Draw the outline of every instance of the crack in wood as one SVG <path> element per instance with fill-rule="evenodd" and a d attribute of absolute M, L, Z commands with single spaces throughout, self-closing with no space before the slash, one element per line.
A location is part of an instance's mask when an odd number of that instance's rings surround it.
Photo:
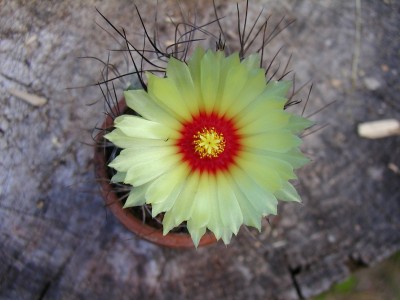
<path fill-rule="evenodd" d="M 25 87 L 26 88 L 31 88 L 32 84 L 33 83 L 25 83 L 20 80 L 18 80 L 18 79 L 8 75 L 2 72 L 0 72 L 0 75 L 7 79 L 8 80 L 12 82 L 17 83 L 17 84 Z"/>
<path fill-rule="evenodd" d="M 43 300 L 50 288 L 52 284 L 52 281 L 47 281 L 44 286 L 40 293 L 39 298 L 38 296 L 37 300 Z"/>
<path fill-rule="evenodd" d="M 288 267 L 288 271 L 289 271 L 292 282 L 298 296 L 298 298 L 302 300 L 305 299 L 302 293 L 301 288 L 298 282 L 296 277 L 301 271 L 301 267 L 298 267 L 294 268 Z"/>
<path fill-rule="evenodd" d="M 55 283 L 59 282 L 61 277 L 69 263 L 79 247 L 79 246 L 75 248 L 60 266 L 58 270 L 54 276 L 49 280 L 46 282 L 41 291 L 38 299 L 36 300 L 43 300 L 46 295 L 49 291 L 52 285 L 53 286 Z"/>
<path fill-rule="evenodd" d="M 364 268 L 368 267 L 368 263 L 364 261 L 362 257 L 359 254 L 355 253 L 356 254 L 352 254 L 348 255 L 348 259 L 345 264 L 350 271 L 353 272 L 362 268 Z"/>
<path fill-rule="evenodd" d="M 7 216 L 7 212 L 10 212 L 12 216 L 14 214 L 19 215 L 25 217 L 29 217 L 40 222 L 42 222 L 50 224 L 61 231 L 63 231 L 77 238 L 82 238 L 79 234 L 78 232 L 74 232 L 65 227 L 64 224 L 60 223 L 60 220 L 50 218 L 42 216 L 43 215 L 36 215 L 32 213 L 25 212 L 15 208 L 0 204 L 0 210 L 5 211 Z"/>

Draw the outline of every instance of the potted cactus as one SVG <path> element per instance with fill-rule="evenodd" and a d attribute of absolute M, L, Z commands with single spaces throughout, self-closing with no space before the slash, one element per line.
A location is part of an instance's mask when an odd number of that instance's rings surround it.
<path fill-rule="evenodd" d="M 293 102 L 288 94 L 293 83 L 284 76 L 270 78 L 269 67 L 264 67 L 264 49 L 268 41 L 265 36 L 266 22 L 262 23 L 252 38 L 244 35 L 245 29 L 239 20 L 239 47 L 237 51 L 228 51 L 218 14 L 214 21 L 219 24 L 215 48 L 208 49 L 196 44 L 195 32 L 205 30 L 203 26 L 193 26 L 176 38 L 173 51 L 161 51 L 155 40 L 150 38 L 143 24 L 144 34 L 152 48 L 151 54 L 157 53 L 158 61 L 150 60 L 157 70 L 146 70 L 137 66 L 142 65 L 131 58 L 140 83 L 140 88 L 129 88 L 123 92 L 123 100 L 114 104 L 97 138 L 96 159 L 97 172 L 107 204 L 121 222 L 143 238 L 170 247 L 190 247 L 209 244 L 221 239 L 227 245 L 242 225 L 254 227 L 260 230 L 262 217 L 277 213 L 278 200 L 300 202 L 300 197 L 291 183 L 296 177 L 294 170 L 306 164 L 308 160 L 299 149 L 301 142 L 299 134 L 312 125 L 311 121 L 285 110 Z M 105 18 L 112 27 L 126 42 L 126 52 L 138 54 L 140 60 L 150 61 L 143 48 L 139 50 L 126 37 L 125 30 L 119 30 Z M 248 52 L 248 44 L 258 39 L 262 42 L 259 51 Z M 248 2 L 244 13 L 247 21 Z M 101 83 L 108 84 L 108 79 Z M 112 93 L 105 93 L 106 98 Z"/>

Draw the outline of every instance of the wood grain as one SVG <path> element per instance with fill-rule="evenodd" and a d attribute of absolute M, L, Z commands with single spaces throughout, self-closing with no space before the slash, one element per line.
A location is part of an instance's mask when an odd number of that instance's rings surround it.
<path fill-rule="evenodd" d="M 97 87 L 67 89 L 98 82 L 103 65 L 95 60 L 77 58 L 84 56 L 93 56 L 107 61 L 109 49 L 121 49 L 119 45 L 94 22 L 101 22 L 95 6 L 119 26 L 124 26 L 132 39 L 141 42 L 142 38 L 134 34 L 141 28 L 130 1 L 119 0 L 110 2 L 85 1 L 81 2 L 4 1 L 0 3 L 0 299 L 303 299 L 322 292 L 335 282 L 342 280 L 357 268 L 372 265 L 400 249 L 400 177 L 392 168 L 400 165 L 400 137 L 389 137 L 378 141 L 361 139 L 356 132 L 356 124 L 371 120 L 400 117 L 398 70 L 400 66 L 398 51 L 399 5 L 393 1 L 362 1 L 361 13 L 363 27 L 358 69 L 360 73 L 354 89 L 351 84 L 351 66 L 355 32 L 353 1 L 259 1 L 251 3 L 249 15 L 253 21 L 264 4 L 267 15 L 278 21 L 284 15 L 298 21 L 272 42 L 265 55 L 268 60 L 283 43 L 287 46 L 281 53 L 287 57 L 293 52 L 293 67 L 300 83 L 312 79 L 315 85 L 305 115 L 310 114 L 334 100 L 335 104 L 312 117 L 319 125 L 330 124 L 325 129 L 305 137 L 304 149 L 314 161 L 299 173 L 298 187 L 303 200 L 301 205 L 291 203 L 279 205 L 279 216 L 270 218 L 271 225 L 265 220 L 261 233 L 243 229 L 228 247 L 218 244 L 197 250 L 180 251 L 162 248 L 138 239 L 130 233 L 104 208 L 93 170 L 91 129 L 102 122 L 104 110 L 101 93 Z M 233 40 L 236 34 L 235 3 L 217 1 Z M 49 100 L 43 106 L 33 107 L 8 93 L 9 89 L 22 90 Z M 160 1 L 158 13 L 179 17 L 179 9 L 175 1 Z M 153 23 L 155 4 L 151 1 L 138 3 L 146 22 Z M 212 8 L 208 2 L 198 10 L 199 22 L 212 18 Z M 170 40 L 167 23 L 160 27 L 161 39 Z M 124 60 L 117 57 L 113 63 L 124 71 Z M 367 84 L 373 77 L 373 90 Z"/>

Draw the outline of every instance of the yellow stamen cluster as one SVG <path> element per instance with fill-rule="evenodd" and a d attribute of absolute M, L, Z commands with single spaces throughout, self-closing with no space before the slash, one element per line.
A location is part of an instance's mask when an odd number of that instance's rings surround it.
<path fill-rule="evenodd" d="M 222 133 L 217 132 L 214 127 L 209 128 L 205 128 L 204 127 L 202 131 L 198 131 L 196 135 L 193 136 L 194 140 L 193 143 L 196 153 L 202 158 L 215 158 L 219 156 L 223 152 L 225 148 L 225 139 Z"/>

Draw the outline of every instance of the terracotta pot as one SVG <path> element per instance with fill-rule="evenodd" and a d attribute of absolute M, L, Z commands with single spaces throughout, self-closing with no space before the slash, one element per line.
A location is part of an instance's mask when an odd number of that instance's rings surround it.
<path fill-rule="evenodd" d="M 123 209 L 123 206 L 112 186 L 107 172 L 108 166 L 106 165 L 107 159 L 107 155 L 104 147 L 103 146 L 103 140 L 104 130 L 96 138 L 96 144 L 98 145 L 95 149 L 94 159 L 96 171 L 96 175 L 99 180 L 101 187 L 101 191 L 106 205 L 124 226 L 141 238 L 159 245 L 174 248 L 195 248 L 189 233 L 170 233 L 164 236 L 161 229 L 155 228 L 150 226 L 139 219 L 128 210 Z M 205 246 L 216 242 L 215 236 L 211 233 L 206 233 L 200 241 L 199 246 Z M 118 103 L 118 107 L 113 107 L 113 111 L 116 115 L 118 112 L 124 112 L 127 108 L 124 98 Z M 102 125 L 101 129 L 111 128 L 113 124 L 113 120 L 109 114 Z"/>

